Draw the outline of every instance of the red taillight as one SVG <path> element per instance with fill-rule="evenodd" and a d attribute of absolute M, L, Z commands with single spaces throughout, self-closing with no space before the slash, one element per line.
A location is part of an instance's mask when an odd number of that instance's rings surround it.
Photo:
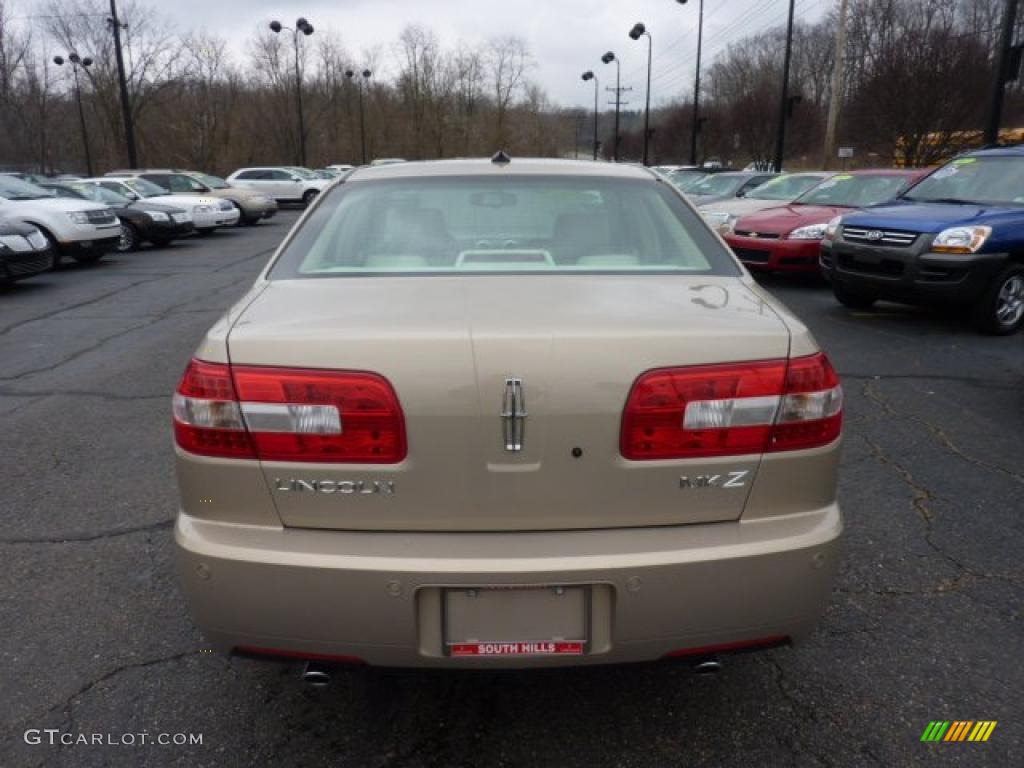
<path fill-rule="evenodd" d="M 379 375 L 363 372 L 303 370 L 256 367 L 233 367 L 234 378 L 244 417 L 260 458 L 264 460 L 353 463 L 397 463 L 406 457 L 404 417 L 396 395 L 388 381 Z"/>
<path fill-rule="evenodd" d="M 828 444 L 840 436 L 842 421 L 842 390 L 838 376 L 826 356 L 820 353 L 815 355 L 790 360 L 787 371 L 785 391 L 767 449 L 771 452 L 810 448 Z"/>
<path fill-rule="evenodd" d="M 174 431 L 177 444 L 186 451 L 201 455 L 232 458 L 256 458 L 253 446 L 245 430 L 231 376 L 229 366 L 192 359 L 173 398 Z"/>
<path fill-rule="evenodd" d="M 840 435 L 842 394 L 834 371 L 823 353 L 803 358 L 653 370 L 641 376 L 633 386 L 625 408 L 620 439 L 621 454 L 629 460 L 649 460 L 708 457 L 790 450 L 827 444 Z"/>
<path fill-rule="evenodd" d="M 406 457 L 404 416 L 392 386 L 379 375 L 363 372 L 314 370 L 243 366 L 232 367 L 192 360 L 173 401 L 176 441 L 185 450 L 203 455 L 283 461 L 330 463 L 397 463 Z"/>

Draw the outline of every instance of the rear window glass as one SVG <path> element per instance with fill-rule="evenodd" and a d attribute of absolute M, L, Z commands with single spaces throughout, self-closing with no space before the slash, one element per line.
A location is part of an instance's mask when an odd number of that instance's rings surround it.
<path fill-rule="evenodd" d="M 739 274 L 735 262 L 699 217 L 667 185 L 653 180 L 595 179 L 552 177 L 483 178 L 473 177 L 414 178 L 349 183 L 329 190 L 283 251 L 270 274 L 272 278 L 309 277 L 375 273 L 632 272 L 656 271 L 698 274 Z"/>

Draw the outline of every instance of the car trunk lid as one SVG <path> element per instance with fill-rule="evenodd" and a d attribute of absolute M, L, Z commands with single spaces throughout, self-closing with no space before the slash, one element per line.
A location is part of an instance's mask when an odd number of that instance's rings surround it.
<path fill-rule="evenodd" d="M 738 519 L 761 456 L 627 462 L 619 452 L 619 436 L 624 406 L 635 379 L 649 369 L 787 357 L 790 333 L 772 309 L 737 278 L 621 275 L 369 277 L 275 281 L 244 311 L 229 335 L 231 364 L 368 371 L 383 375 L 395 387 L 405 418 L 409 454 L 398 464 L 333 464 L 263 461 L 262 470 L 286 526 L 359 530 L 527 530 L 669 525 Z M 521 450 L 506 448 L 518 434 Z M 700 478 L 719 477 L 704 488 Z"/>

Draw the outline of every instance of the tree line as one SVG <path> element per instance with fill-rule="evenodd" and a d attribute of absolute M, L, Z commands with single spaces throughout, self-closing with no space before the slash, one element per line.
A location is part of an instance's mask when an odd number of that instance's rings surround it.
<path fill-rule="evenodd" d="M 556 106 L 534 78 L 532 55 L 523 39 L 509 34 L 475 45 L 443 46 L 432 30 L 412 24 L 401 29 L 394 43 L 353 53 L 333 31 L 321 29 L 302 39 L 299 53 L 308 165 L 359 161 L 362 156 L 359 103 L 363 104 L 367 157 L 399 156 L 411 159 L 489 155 L 500 147 L 515 155 L 589 155 L 592 124 L 589 111 Z M 142 165 L 191 167 L 223 173 L 248 164 L 298 163 L 300 145 L 291 36 L 255 29 L 241 57 L 232 55 L 225 40 L 208 32 L 184 33 L 171 26 L 151 1 L 123 0 L 120 6 L 130 97 Z M 854 164 L 930 164 L 972 138 L 967 132 L 981 129 L 1003 0 L 850 0 L 839 143 L 855 149 Z M 0 0 L 0 166 L 45 171 L 82 171 L 86 166 L 68 65 L 57 67 L 51 58 L 74 50 L 94 62 L 79 72 L 93 161 L 99 171 L 126 166 L 124 135 L 113 40 L 103 9 L 90 0 L 51 0 L 31 5 L 36 14 L 30 21 L 16 19 L 11 0 Z M 785 28 L 765 29 L 733 42 L 705 68 L 701 95 L 700 156 L 738 165 L 771 157 L 778 106 Z M 790 92 L 797 96 L 787 128 L 787 165 L 820 166 L 835 52 L 836 10 L 832 9 L 820 22 L 796 24 Z M 689 154 L 693 95 L 689 92 L 652 111 L 652 162 L 684 162 Z M 622 113 L 621 158 L 638 160 L 642 152 L 642 112 Z M 1024 125 L 1024 96 L 1018 83 L 1009 90 L 1004 125 Z M 600 115 L 601 154 L 611 157 L 613 119 L 608 111 Z"/>

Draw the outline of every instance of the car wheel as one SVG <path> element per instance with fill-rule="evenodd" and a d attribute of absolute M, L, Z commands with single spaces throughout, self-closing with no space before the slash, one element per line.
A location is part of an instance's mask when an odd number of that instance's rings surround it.
<path fill-rule="evenodd" d="M 877 300 L 876 297 L 854 291 L 838 282 L 833 282 L 832 287 L 835 297 L 843 306 L 853 309 L 867 309 L 874 305 Z"/>
<path fill-rule="evenodd" d="M 249 225 L 250 221 L 247 219 L 245 214 L 241 207 L 236 203 L 232 201 L 233 206 L 239 212 L 239 217 L 234 226 L 237 227 L 241 227 Z"/>
<path fill-rule="evenodd" d="M 978 328 L 983 332 L 994 335 L 1006 335 L 1014 333 L 1024 325 L 1024 265 L 1015 264 L 1009 266 L 999 274 L 973 311 L 973 318 Z"/>
<path fill-rule="evenodd" d="M 122 223 L 121 234 L 116 250 L 119 253 L 126 253 L 134 251 L 138 249 L 140 241 L 138 233 L 136 229 L 132 224 L 126 222 Z"/>
<path fill-rule="evenodd" d="M 302 200 L 303 204 L 307 207 L 312 204 L 318 193 L 316 190 L 308 190 L 302 195 Z"/>

